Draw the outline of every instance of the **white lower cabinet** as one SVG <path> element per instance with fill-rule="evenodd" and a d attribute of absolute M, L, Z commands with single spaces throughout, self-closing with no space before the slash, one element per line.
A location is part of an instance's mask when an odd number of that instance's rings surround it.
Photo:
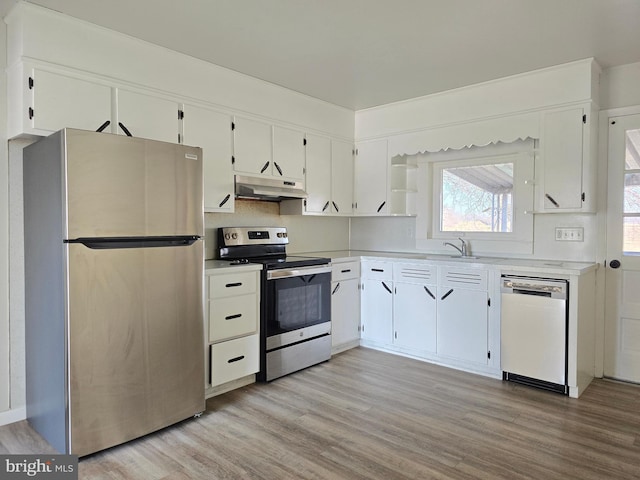
<path fill-rule="evenodd" d="M 495 362 L 490 361 L 489 269 L 466 266 L 461 268 L 444 264 L 388 262 L 367 260 L 362 262 L 361 320 L 362 327 L 361 340 L 362 345 L 412 356 L 436 363 L 479 373 L 497 374 Z"/>
<path fill-rule="evenodd" d="M 259 338 L 258 334 L 248 336 L 212 345 L 211 350 L 211 366 L 212 388 L 248 375 L 256 373 L 259 368 Z"/>
<path fill-rule="evenodd" d="M 360 338 L 360 266 L 358 261 L 350 261 L 348 262 L 333 262 L 332 268 L 331 307 L 332 331 L 332 352 L 336 353 L 358 345 Z"/>
<path fill-rule="evenodd" d="M 393 311 L 394 345 L 400 347 L 417 351 L 436 352 L 436 286 L 430 285 L 396 282 L 394 288 Z"/>
<path fill-rule="evenodd" d="M 486 365 L 488 361 L 488 299 L 486 291 L 470 290 L 459 288 L 446 287 L 438 287 L 437 338 L 437 354 L 452 358 Z"/>
<path fill-rule="evenodd" d="M 361 339 L 378 344 L 391 344 L 393 333 L 392 317 L 393 313 L 393 288 L 392 263 L 371 261 L 362 263 L 361 304 Z"/>
<path fill-rule="evenodd" d="M 207 270 L 207 282 L 206 286 L 207 298 L 206 319 L 204 327 L 206 356 L 207 360 L 205 384 L 207 398 L 254 381 L 252 377 L 259 369 L 259 305 L 260 301 L 259 286 L 259 272 L 256 266 L 250 266 L 248 271 L 230 267 Z M 233 384 L 234 380 L 241 384 Z"/>
<path fill-rule="evenodd" d="M 362 339 L 371 341 L 375 343 L 388 344 L 392 342 L 392 338 L 393 330 L 392 326 L 393 304 L 393 282 L 389 281 L 369 279 L 362 280 L 362 296 L 361 321 L 362 329 L 361 333 Z"/>

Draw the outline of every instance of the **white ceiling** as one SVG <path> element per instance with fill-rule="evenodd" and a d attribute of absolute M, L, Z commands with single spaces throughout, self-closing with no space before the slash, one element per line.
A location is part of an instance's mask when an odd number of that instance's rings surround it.
<path fill-rule="evenodd" d="M 96 24 L 352 109 L 360 109 L 432 93 L 594 56 L 603 68 L 640 61 L 640 0 L 28 0 L 35 3 Z M 16 0 L 0 0 L 0 14 L 7 11 Z"/>

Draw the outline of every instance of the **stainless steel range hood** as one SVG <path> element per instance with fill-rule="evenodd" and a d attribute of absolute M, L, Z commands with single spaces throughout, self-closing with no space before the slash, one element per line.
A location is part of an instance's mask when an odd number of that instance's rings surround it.
<path fill-rule="evenodd" d="M 255 177 L 240 175 L 235 175 L 235 191 L 236 197 L 259 199 L 273 201 L 278 201 L 288 199 L 304 199 L 308 196 L 304 189 L 304 182 L 289 181 L 276 178 Z"/>

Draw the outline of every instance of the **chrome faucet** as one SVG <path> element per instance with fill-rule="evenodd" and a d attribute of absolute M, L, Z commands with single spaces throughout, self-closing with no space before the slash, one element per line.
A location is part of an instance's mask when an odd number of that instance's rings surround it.
<path fill-rule="evenodd" d="M 449 242 L 444 242 L 443 245 L 446 246 L 448 245 L 454 248 L 459 252 L 462 257 L 466 257 L 468 256 L 467 251 L 467 245 L 465 241 L 461 238 L 457 238 L 461 241 L 461 247 L 459 247 Z"/>

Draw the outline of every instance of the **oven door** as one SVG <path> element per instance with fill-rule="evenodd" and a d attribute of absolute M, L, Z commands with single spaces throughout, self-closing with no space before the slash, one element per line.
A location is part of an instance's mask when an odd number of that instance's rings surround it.
<path fill-rule="evenodd" d="M 267 271 L 266 292 L 265 298 L 266 304 L 266 312 L 265 333 L 267 338 L 279 336 L 286 338 L 292 336 L 291 332 L 325 324 L 330 328 L 331 314 L 331 268 L 328 264 L 319 266 L 303 267 L 292 269 L 281 269 Z M 283 342 L 275 340 L 275 344 L 282 346 Z M 273 343 L 274 338 L 270 343 L 268 339 L 267 344 Z"/>

